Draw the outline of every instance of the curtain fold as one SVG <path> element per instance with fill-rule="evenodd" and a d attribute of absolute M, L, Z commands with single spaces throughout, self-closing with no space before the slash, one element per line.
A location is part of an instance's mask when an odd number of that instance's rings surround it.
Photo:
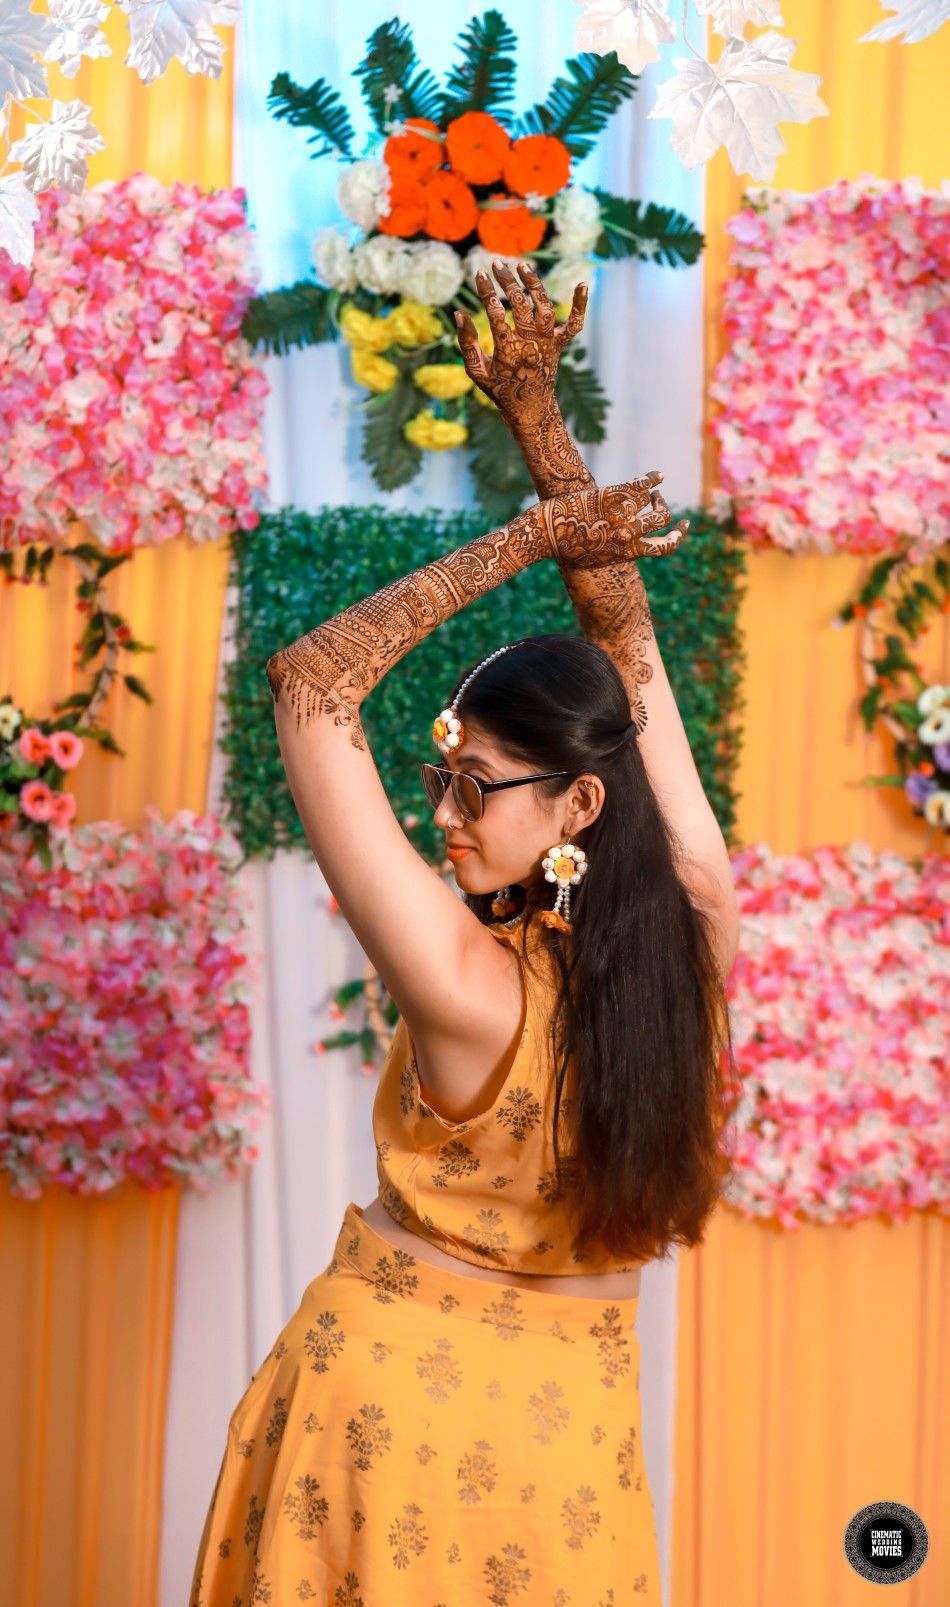
<path fill-rule="evenodd" d="M 129 1185 L 99 1200 L 50 1193 L 34 1203 L 11 1198 L 5 1183 L 0 1191 L 0 1279 L 4 1288 L 0 1329 L 0 1409 L 9 1448 L 5 1498 L 0 1504 L 0 1550 L 5 1559 L 2 1598 L 19 1607 L 152 1607 L 158 1599 L 166 1404 L 175 1293 L 179 1193 L 174 1188 L 151 1195 Z M 74 779 L 80 822 L 106 818 L 141 826 L 146 802 L 154 802 L 166 817 L 181 807 L 204 809 L 209 765 L 216 664 L 227 563 L 227 543 L 199 549 L 180 541 L 138 553 L 109 579 L 107 594 L 139 638 L 156 646 L 141 670 L 155 705 L 113 691 L 102 715 L 128 756 L 119 759 L 90 744 Z M 217 82 L 189 75 L 175 62 L 164 78 L 147 87 L 125 66 L 126 20 L 112 7 L 106 27 L 114 55 L 84 64 L 72 80 L 50 69 L 51 95 L 87 101 L 108 148 L 90 161 L 90 184 L 145 170 L 166 181 L 191 180 L 208 188 L 230 184 L 233 34 L 225 29 L 225 69 Z M 65 558 L 52 564 L 49 587 L 0 587 L 0 683 L 37 718 L 78 686 L 70 664 L 83 622 L 74 612 L 74 568 Z"/>
<path fill-rule="evenodd" d="M 930 1553 L 921 1571 L 899 1590 L 908 1607 L 934 1607 L 950 1599 L 950 1557 L 939 1539 L 950 1504 L 950 1464 L 936 1450 L 948 1430 L 949 1224 L 928 1212 L 895 1226 L 876 1219 L 850 1228 L 808 1226 L 794 1235 L 748 1222 L 721 1206 L 701 1246 L 680 1256 L 676 1448 L 671 1607 L 859 1607 L 869 1589 L 844 1558 L 843 1533 L 856 1510 L 878 1499 L 900 1500 L 917 1510 L 930 1532 Z M 738 827 L 742 843 L 764 840 L 781 853 L 859 838 L 914 858 L 927 847 L 927 832 L 898 793 L 861 787 L 861 778 L 894 770 L 892 738 L 864 732 L 856 707 L 863 689 L 855 630 L 831 631 L 828 620 L 854 591 L 874 560 L 843 555 L 797 557 L 775 550 L 750 554 L 741 623 L 747 656 Z M 917 45 L 856 43 L 882 14 L 873 0 L 793 0 L 783 9 L 787 33 L 799 41 L 794 67 L 819 72 L 830 117 L 781 128 L 788 148 L 775 170 L 774 187 L 810 191 L 866 173 L 940 185 L 944 90 L 950 76 L 950 28 Z M 724 347 L 720 309 L 731 238 L 723 227 L 751 180 L 738 178 L 721 150 L 706 169 L 705 333 L 707 382 Z M 919 661 L 935 679 L 950 680 L 950 624 L 943 620 L 920 645 Z M 704 490 L 715 487 L 715 442 L 704 436 Z"/>

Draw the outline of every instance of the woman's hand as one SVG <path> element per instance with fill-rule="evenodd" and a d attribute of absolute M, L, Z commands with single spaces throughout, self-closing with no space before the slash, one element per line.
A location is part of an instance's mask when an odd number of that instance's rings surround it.
<path fill-rule="evenodd" d="M 459 344 L 468 376 L 492 400 L 510 423 L 528 429 L 540 420 L 552 402 L 561 351 L 584 325 L 588 293 L 586 284 L 576 286 L 570 316 L 558 326 L 554 306 L 534 270 L 526 262 L 517 264 L 523 290 L 510 267 L 498 259 L 493 262 L 493 272 L 508 298 L 515 323 L 512 329 L 490 276 L 480 269 L 476 276 L 476 288 L 490 323 L 494 346 L 491 356 L 485 353 L 470 315 L 458 310 L 455 315 Z"/>
<path fill-rule="evenodd" d="M 676 550 L 685 536 L 690 521 L 684 518 L 662 537 L 655 534 L 671 523 L 671 511 L 657 487 L 663 471 L 651 471 L 646 475 L 630 483 L 603 488 L 594 486 L 541 503 L 560 564 L 581 568 L 593 568 L 622 561 L 657 555 L 662 556 Z"/>

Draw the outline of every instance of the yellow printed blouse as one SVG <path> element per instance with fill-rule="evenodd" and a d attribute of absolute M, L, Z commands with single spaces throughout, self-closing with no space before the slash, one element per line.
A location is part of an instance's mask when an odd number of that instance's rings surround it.
<path fill-rule="evenodd" d="M 571 1251 L 572 1227 L 557 1194 L 552 1128 L 555 1092 L 554 1062 L 550 1031 L 557 991 L 556 961 L 545 943 L 547 929 L 536 915 L 528 924 L 527 963 L 521 958 L 526 1004 L 525 1025 L 508 1074 L 492 1106 L 461 1123 L 446 1119 L 422 1099 L 415 1053 L 404 1019 L 399 1018 L 379 1080 L 372 1116 L 381 1202 L 395 1221 L 449 1254 L 478 1265 L 548 1275 L 631 1270 L 640 1264 L 595 1251 L 579 1257 Z M 521 950 L 523 918 L 488 926 L 494 937 Z M 570 1091 L 565 1085 L 560 1108 L 562 1115 L 569 1109 Z M 559 1135 L 562 1162 L 565 1154 L 564 1122 Z"/>

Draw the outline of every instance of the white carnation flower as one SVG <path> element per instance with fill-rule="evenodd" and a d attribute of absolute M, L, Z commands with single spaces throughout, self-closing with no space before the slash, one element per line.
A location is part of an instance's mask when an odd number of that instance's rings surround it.
<path fill-rule="evenodd" d="M 327 229 L 319 235 L 313 245 L 312 258 L 318 277 L 322 283 L 332 289 L 348 292 L 355 289 L 358 281 L 353 255 L 347 235 L 335 229 Z"/>
<path fill-rule="evenodd" d="M 354 162 L 344 169 L 337 187 L 337 201 L 344 215 L 366 232 L 376 227 L 381 216 L 389 211 L 388 200 L 391 177 L 387 163 L 376 159 L 362 159 Z"/>
<path fill-rule="evenodd" d="M 600 207 L 596 196 L 581 186 L 575 184 L 558 193 L 553 206 L 553 222 L 556 236 L 551 244 L 565 255 L 582 255 L 591 252 L 601 232 Z"/>
<path fill-rule="evenodd" d="M 577 283 L 584 282 L 590 286 L 594 267 L 593 259 L 578 255 L 561 257 L 544 279 L 544 285 L 551 300 L 556 303 L 571 303 Z"/>
<path fill-rule="evenodd" d="M 447 242 L 416 242 L 408 247 L 401 265 L 399 288 L 404 296 L 425 305 L 441 306 L 451 301 L 461 286 L 464 274 L 463 264 L 456 251 Z"/>
<path fill-rule="evenodd" d="M 400 290 L 404 260 L 407 255 L 407 248 L 399 238 L 382 235 L 378 235 L 358 244 L 352 252 L 357 279 L 364 288 L 379 294 L 390 295 Z"/>

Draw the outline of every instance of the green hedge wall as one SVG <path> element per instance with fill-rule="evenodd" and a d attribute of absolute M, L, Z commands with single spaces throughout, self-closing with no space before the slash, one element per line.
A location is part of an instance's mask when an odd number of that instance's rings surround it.
<path fill-rule="evenodd" d="M 230 762 L 223 797 L 226 819 L 249 857 L 271 858 L 279 848 L 308 846 L 282 769 L 265 666 L 272 653 L 362 597 L 477 536 L 486 528 L 479 513 L 406 513 L 373 506 L 330 506 L 309 514 L 289 506 L 264 516 L 256 530 L 239 532 L 231 541 L 238 596 L 235 621 L 236 656 L 227 669 L 222 747 Z M 713 523 L 701 510 L 681 509 L 671 517 L 690 516 L 688 537 L 675 554 L 641 564 L 663 657 L 703 784 L 726 840 L 733 846 L 735 807 L 734 779 L 740 740 L 737 718 L 743 658 L 736 634 L 745 551 L 732 528 Z M 537 631 L 580 631 L 555 563 L 535 565 L 471 605 L 427 637 L 384 677 L 362 707 L 364 727 L 388 797 L 410 840 L 432 865 L 443 861 L 443 837 L 434 827 L 419 775 L 419 763 L 434 756 L 430 724 L 450 696 L 461 668 L 506 642 Z M 414 814 L 419 824 L 406 826 L 404 816 Z"/>

